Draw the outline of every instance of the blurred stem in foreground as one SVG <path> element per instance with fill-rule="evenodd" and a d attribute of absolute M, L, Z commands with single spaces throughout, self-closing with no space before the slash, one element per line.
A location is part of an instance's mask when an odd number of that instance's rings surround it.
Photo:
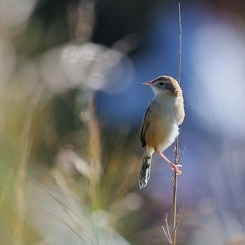
<path fill-rule="evenodd" d="M 101 165 L 101 149 L 100 130 L 99 123 L 96 114 L 96 108 L 94 94 L 93 94 L 89 96 L 87 104 L 87 109 L 84 116 L 83 115 L 83 120 L 86 125 L 87 130 L 88 148 L 88 154 L 90 157 L 90 170 L 92 174 L 90 175 L 89 182 L 89 188 L 88 193 L 91 203 L 91 207 L 92 209 L 96 209 L 98 204 L 99 204 L 98 199 L 98 194 L 97 190 L 98 184 L 100 180 L 102 168 Z"/>
<path fill-rule="evenodd" d="M 32 122 L 36 107 L 40 99 L 42 93 L 44 89 L 44 84 L 40 82 L 36 87 L 30 102 L 30 105 L 27 112 L 20 144 L 21 149 L 20 150 L 20 156 L 19 167 L 17 171 L 16 182 L 16 202 L 17 220 L 14 229 L 15 240 L 15 244 L 20 245 L 24 244 L 24 228 L 25 220 L 24 209 L 26 196 L 25 195 L 25 189 L 26 191 L 25 184 L 27 164 L 30 153 L 31 143 L 31 139 L 30 134 Z"/>

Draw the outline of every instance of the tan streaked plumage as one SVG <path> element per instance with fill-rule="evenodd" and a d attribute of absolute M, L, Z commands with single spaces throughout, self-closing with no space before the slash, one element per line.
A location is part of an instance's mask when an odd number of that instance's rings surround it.
<path fill-rule="evenodd" d="M 183 121 L 185 116 L 184 107 L 184 102 L 183 98 L 182 91 L 177 81 L 173 78 L 169 76 L 160 76 L 150 82 L 142 83 L 151 86 L 155 95 L 155 96 L 151 101 L 145 113 L 142 123 L 140 133 L 140 138 L 142 145 L 145 149 L 141 168 L 138 179 L 140 188 L 145 187 L 150 177 L 151 160 L 153 152 L 156 152 L 169 163 L 174 170 L 179 174 L 182 172 L 178 169 L 179 166 L 172 163 L 164 156 L 162 152 L 170 146 L 175 140 L 179 133 L 179 129 L 178 127 Z"/>

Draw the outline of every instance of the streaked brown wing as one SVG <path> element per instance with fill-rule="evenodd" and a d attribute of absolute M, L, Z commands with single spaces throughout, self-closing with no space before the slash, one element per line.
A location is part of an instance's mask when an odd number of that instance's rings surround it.
<path fill-rule="evenodd" d="M 146 111 L 145 112 L 141 126 L 140 133 L 140 140 L 142 144 L 142 147 L 145 147 L 146 144 L 145 139 L 145 135 L 148 128 L 150 124 L 150 120 L 151 116 L 150 117 L 151 111 L 151 106 L 152 102 L 151 101 Z"/>

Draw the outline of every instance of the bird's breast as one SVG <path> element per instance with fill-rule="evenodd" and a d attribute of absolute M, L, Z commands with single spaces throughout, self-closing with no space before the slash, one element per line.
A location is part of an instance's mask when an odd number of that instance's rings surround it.
<path fill-rule="evenodd" d="M 173 105 L 173 101 L 169 101 L 169 103 L 166 101 L 163 103 L 156 100 L 152 104 L 151 118 L 150 123 L 145 136 L 145 139 L 147 146 L 152 148 L 156 151 L 162 151 L 169 147 L 175 140 L 179 133 L 177 118 L 176 111 Z"/>

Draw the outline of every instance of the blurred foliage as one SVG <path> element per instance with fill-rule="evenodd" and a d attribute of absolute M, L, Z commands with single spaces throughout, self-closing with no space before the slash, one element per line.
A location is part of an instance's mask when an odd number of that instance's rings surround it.
<path fill-rule="evenodd" d="M 125 124 L 117 130 L 98 118 L 96 108 L 96 99 L 97 91 L 122 91 L 127 85 L 117 82 L 124 74 L 124 67 L 133 70 L 132 62 L 128 55 L 134 51 L 144 49 L 144 41 L 151 38 L 147 30 L 150 21 L 159 5 L 167 13 L 173 1 L 123 0 L 80 0 L 41 1 L 35 0 L 0 0 L 0 219 L 0 244 L 31 245 L 60 244 L 118 244 L 123 245 L 168 244 L 161 227 L 164 223 L 164 215 L 171 210 L 169 192 L 163 192 L 168 201 L 154 200 L 137 191 L 137 176 L 141 158 L 139 148 L 138 133 Z M 244 216 L 244 199 L 236 196 L 237 185 L 243 191 L 243 180 L 237 184 L 232 180 L 227 190 L 234 195 L 235 211 L 236 219 L 230 214 L 221 210 L 213 216 L 215 206 L 213 202 L 224 183 L 227 183 L 226 175 L 219 174 L 220 182 L 213 178 L 213 172 L 221 173 L 219 167 L 208 176 L 204 177 L 214 185 L 208 187 L 215 198 L 204 198 L 196 207 L 193 203 L 185 209 L 178 231 L 178 245 L 190 244 L 191 239 L 196 244 L 206 244 L 206 234 L 214 234 L 214 241 L 224 241 L 225 227 L 215 224 L 221 215 L 228 228 L 231 224 L 236 227 L 235 231 L 243 231 L 238 220 Z M 201 1 L 226 11 L 231 10 L 229 1 Z M 244 236 L 240 235 L 229 239 L 229 244 L 244 244 Z M 243 16 L 243 5 L 234 0 L 233 11 Z M 236 153 L 237 148 L 233 150 L 235 159 L 240 163 L 243 156 Z M 229 173 L 234 170 L 227 163 L 226 167 Z M 229 159 L 230 155 L 226 153 L 224 158 Z M 212 226 L 207 221 L 213 220 Z M 240 168 L 235 169 L 240 173 Z"/>
<path fill-rule="evenodd" d="M 16 4 L 13 16 L 2 23 L 0 41 L 1 71 L 0 98 L 1 102 L 0 129 L 1 159 L 0 208 L 1 218 L 6 221 L 0 227 L 0 244 L 129 244 L 115 230 L 128 230 L 124 227 L 128 222 L 120 221 L 123 216 L 142 205 L 142 197 L 133 192 L 126 206 L 125 201 L 136 181 L 139 159 L 134 153 L 137 148 L 134 137 L 127 128 L 122 128 L 118 133 L 107 134 L 103 125 L 97 120 L 95 98 L 96 90 L 107 86 L 107 74 L 126 57 L 118 51 L 88 42 L 93 34 L 96 8 L 105 8 L 105 3 L 101 2 L 97 6 L 91 1 L 48 1 L 38 2 L 32 1 L 19 3 L 13 0 L 6 4 L 1 0 L 1 12 L 11 10 L 12 4 Z M 126 32 L 115 37 L 121 38 Z"/>

